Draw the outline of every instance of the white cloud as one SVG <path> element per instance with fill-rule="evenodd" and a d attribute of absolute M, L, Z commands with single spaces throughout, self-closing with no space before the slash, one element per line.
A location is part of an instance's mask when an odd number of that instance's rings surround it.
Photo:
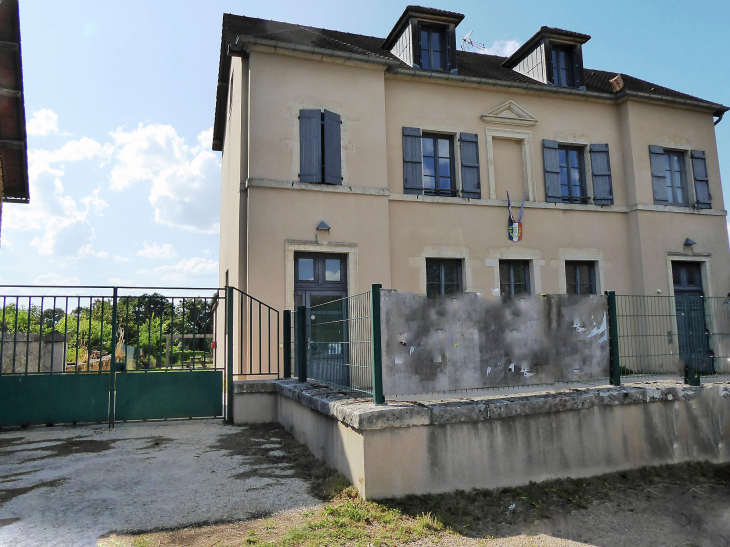
<path fill-rule="evenodd" d="M 0 251 L 11 252 L 13 252 L 14 248 L 12 242 L 6 238 L 3 238 L 0 243 Z"/>
<path fill-rule="evenodd" d="M 485 49 L 485 53 L 491 55 L 495 55 L 507 57 L 513 53 L 520 47 L 520 43 L 515 40 L 494 40 L 492 46 Z"/>
<path fill-rule="evenodd" d="M 58 274 L 54 273 L 49 273 L 37 277 L 34 281 L 34 284 L 41 285 L 77 285 L 81 282 L 79 277 L 64 277 Z"/>
<path fill-rule="evenodd" d="M 181 281 L 193 277 L 215 276 L 218 272 L 218 261 L 216 261 L 200 257 L 181 260 L 177 264 L 162 266 L 155 268 L 153 273 L 159 275 L 162 280 L 169 281 Z"/>
<path fill-rule="evenodd" d="M 171 125 L 146 125 L 140 124 L 137 129 L 127 132 L 120 129 L 111 134 L 116 147 L 115 164 L 109 177 L 112 189 L 121 190 L 139 182 L 150 183 L 149 200 L 155 211 L 155 221 L 166 225 L 200 232 L 213 233 L 219 230 L 219 209 L 218 190 L 220 183 L 220 163 L 216 155 L 210 150 L 211 130 L 200 132 L 197 146 L 188 146 Z"/>
<path fill-rule="evenodd" d="M 26 127 L 27 134 L 30 136 L 45 136 L 51 133 L 58 133 L 58 116 L 51 109 L 41 109 L 41 110 L 34 112 L 32 118 L 27 122 Z"/>
<path fill-rule="evenodd" d="M 131 258 L 125 257 L 118 255 L 114 255 L 114 261 L 118 263 L 125 263 L 130 262 L 133 260 Z"/>
<path fill-rule="evenodd" d="M 149 244 L 146 240 L 143 244 L 143 248 L 137 252 L 137 255 L 144 258 L 153 259 L 162 259 L 164 260 L 173 258 L 177 256 L 172 244 L 165 244 L 160 246 L 157 243 Z"/>
<path fill-rule="evenodd" d="M 91 257 L 104 258 L 108 258 L 108 252 L 104 251 L 94 251 L 90 243 L 78 250 L 78 256 L 84 258 Z"/>
<path fill-rule="evenodd" d="M 131 280 L 121 278 L 113 277 L 112 277 L 108 279 L 109 284 L 110 283 L 117 286 L 122 285 L 133 285 L 133 281 Z"/>

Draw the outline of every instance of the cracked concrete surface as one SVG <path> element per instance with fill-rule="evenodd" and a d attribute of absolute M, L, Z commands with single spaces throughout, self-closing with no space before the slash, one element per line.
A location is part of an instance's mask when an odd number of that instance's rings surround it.
<path fill-rule="evenodd" d="M 310 492 L 310 484 L 290 462 L 288 444 L 296 442 L 280 428 L 269 426 L 250 428 L 223 425 L 220 420 L 119 424 L 112 430 L 99 426 L 39 428 L 0 432 L 0 546 L 95 546 L 100 537 L 114 531 L 137 531 L 174 528 L 193 524 L 231 521 L 262 516 L 297 507 L 312 506 L 320 503 Z"/>

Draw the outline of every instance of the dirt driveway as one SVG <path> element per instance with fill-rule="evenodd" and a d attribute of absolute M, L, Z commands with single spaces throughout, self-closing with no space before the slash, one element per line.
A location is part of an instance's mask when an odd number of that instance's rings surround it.
<path fill-rule="evenodd" d="M 111 532 L 175 528 L 198 523 L 213 523 L 260 517 L 288 509 L 320 505 L 313 489 L 311 457 L 282 429 L 274 426 L 248 427 L 225 426 L 218 420 L 121 424 L 111 431 L 106 426 L 46 427 L 0 433 L 0 546 L 95 546 L 100 536 Z"/>

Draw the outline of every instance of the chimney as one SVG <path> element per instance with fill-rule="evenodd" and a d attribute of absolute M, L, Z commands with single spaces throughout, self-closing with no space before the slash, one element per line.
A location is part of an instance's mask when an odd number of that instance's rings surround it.
<path fill-rule="evenodd" d="M 613 92 L 616 93 L 620 91 L 624 86 L 624 82 L 622 78 L 622 75 L 619 73 L 613 78 L 609 81 L 611 85 Z"/>

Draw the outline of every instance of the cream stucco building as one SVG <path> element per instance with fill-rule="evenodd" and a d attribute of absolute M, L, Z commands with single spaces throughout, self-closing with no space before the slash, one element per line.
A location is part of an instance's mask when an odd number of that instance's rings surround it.
<path fill-rule="evenodd" d="M 616 291 L 620 294 L 672 295 L 676 289 L 723 297 L 730 289 L 730 254 L 713 122 L 729 108 L 621 74 L 582 67 L 582 49 L 593 46 L 587 35 L 544 27 L 508 59 L 456 49 L 456 30 L 462 14 L 409 6 L 385 39 L 231 15 L 224 15 L 213 148 L 223 152 L 220 267 L 220 283 L 233 285 L 279 309 L 366 290 L 373 283 L 404 291 L 434 294 L 462 290 L 497 299 L 500 294 Z M 513 241 L 508 234 L 507 192 L 516 218 L 524 198 L 521 240 Z"/>

